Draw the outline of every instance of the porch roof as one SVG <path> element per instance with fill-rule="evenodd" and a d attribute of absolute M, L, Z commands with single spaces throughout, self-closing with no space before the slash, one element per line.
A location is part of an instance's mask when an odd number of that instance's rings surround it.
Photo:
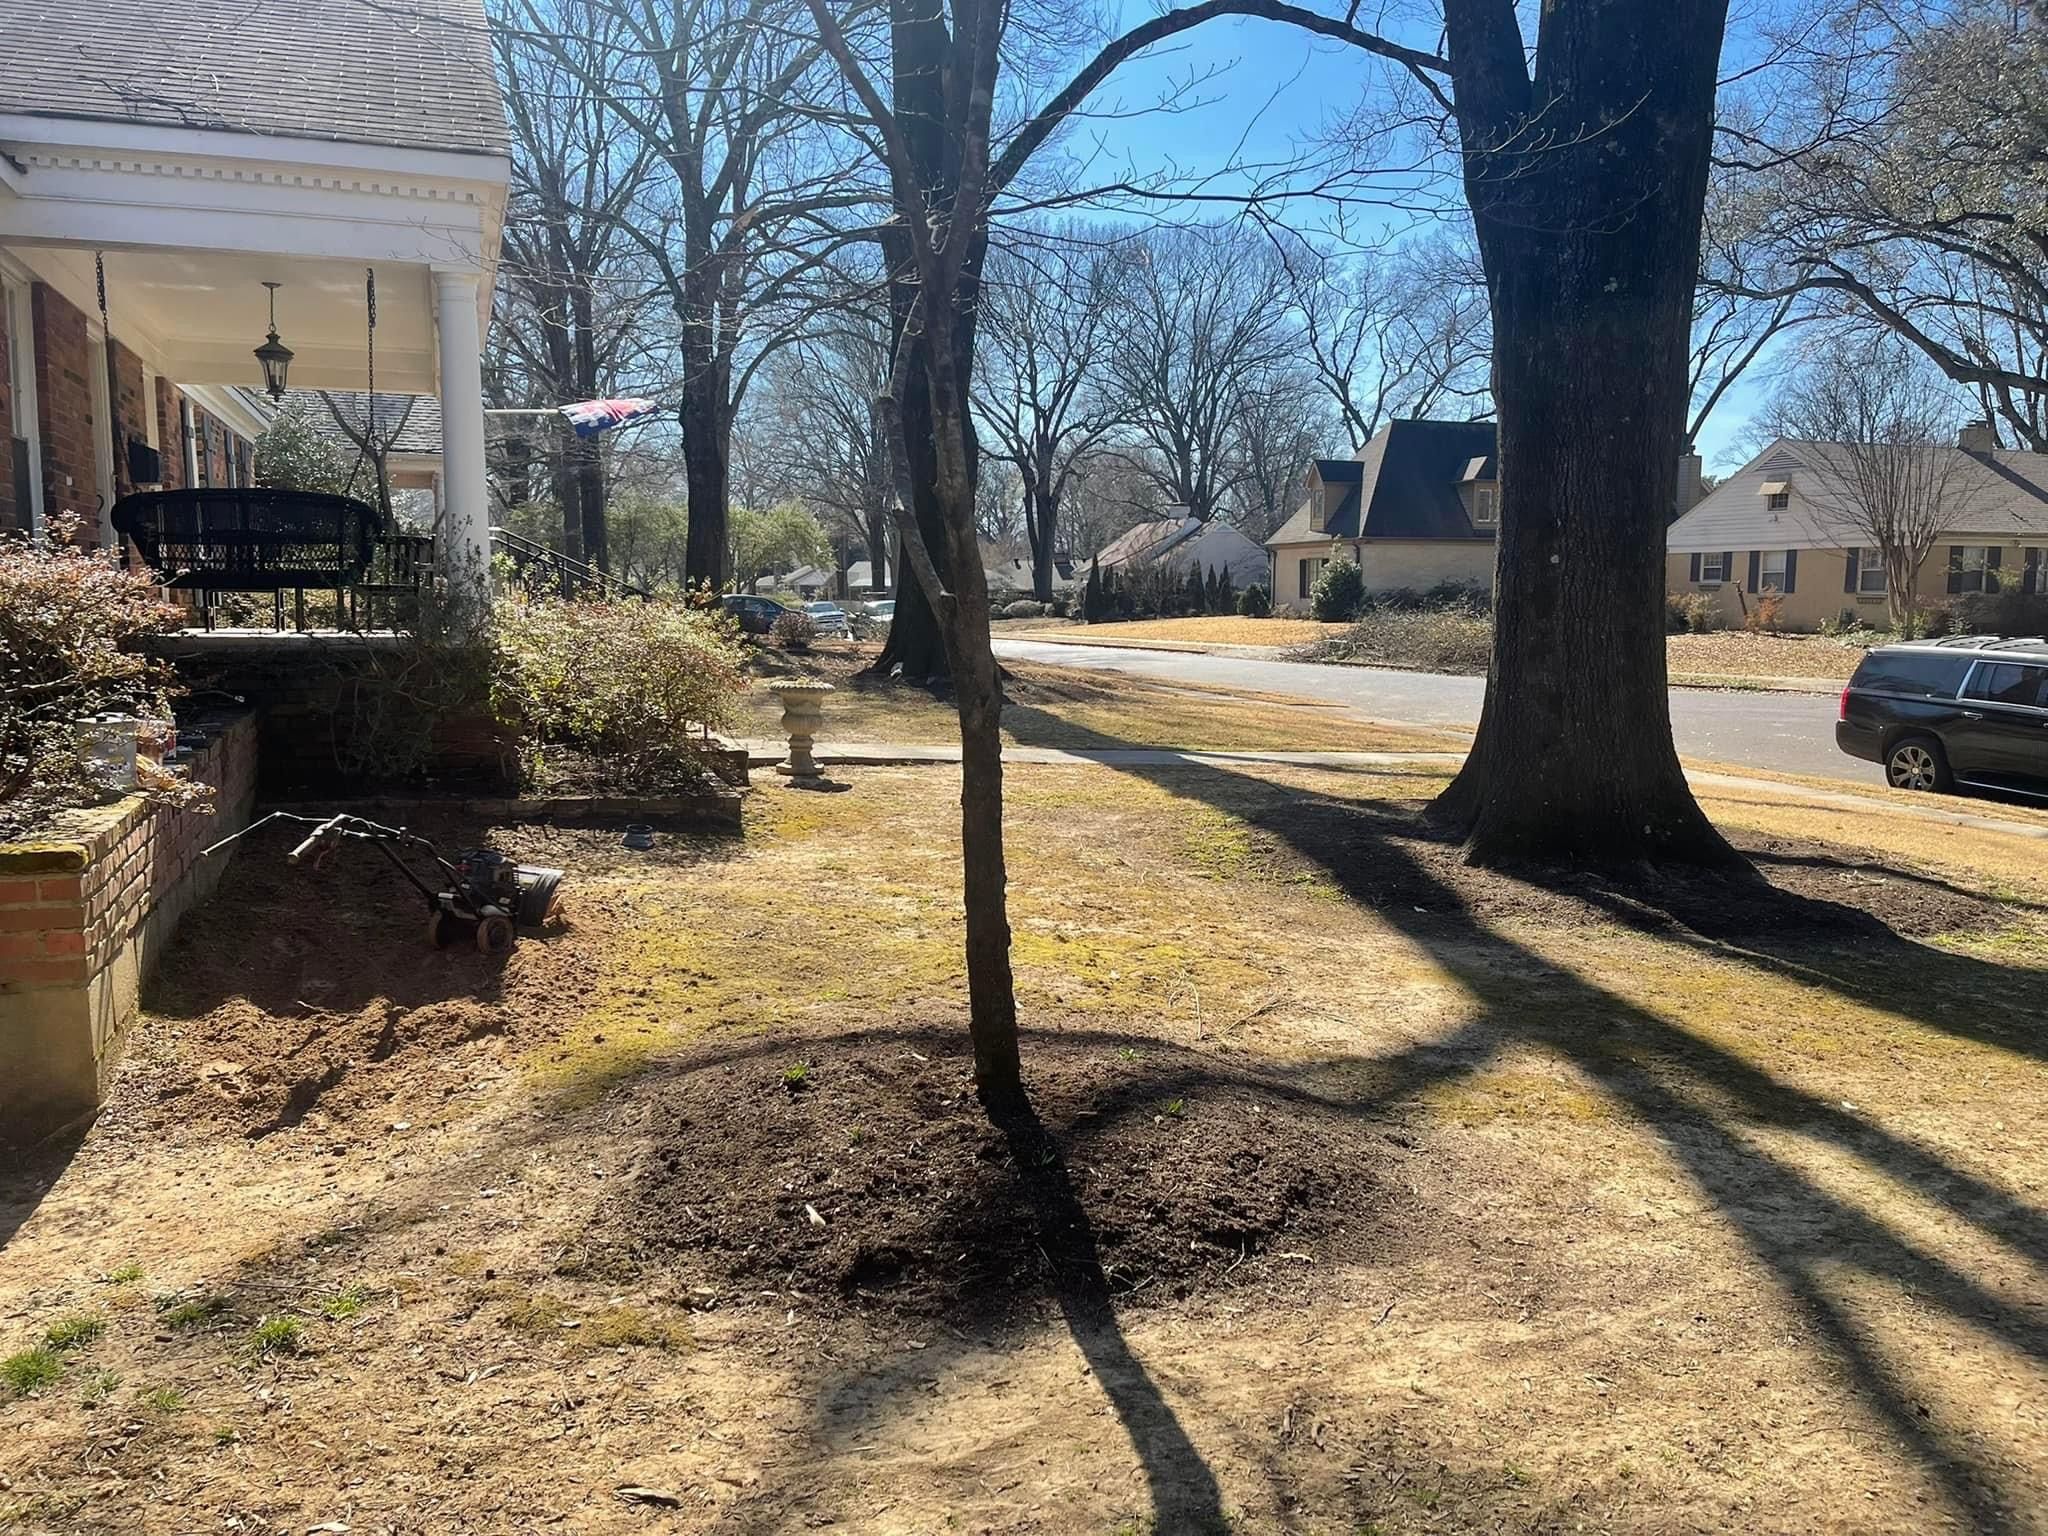
<path fill-rule="evenodd" d="M 314 6 L 293 0 L 97 0 L 0 0 L 0 113 L 493 155 L 507 153 L 508 137 L 480 0 L 341 0 Z"/>

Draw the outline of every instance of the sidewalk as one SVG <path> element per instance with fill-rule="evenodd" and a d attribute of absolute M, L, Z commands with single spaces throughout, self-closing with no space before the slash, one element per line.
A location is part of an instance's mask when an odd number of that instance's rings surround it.
<path fill-rule="evenodd" d="M 1407 752 L 1189 751 L 1166 749 L 1075 750 L 1006 746 L 1002 758 L 1009 764 L 1130 767 L 1153 767 L 1262 764 L 1362 771 L 1457 766 L 1465 754 L 1458 752 Z M 1761 794 L 1789 803 L 1908 816 L 1929 823 L 2011 834 L 2048 842 L 2048 825 L 1947 807 L 1972 802 L 1845 792 L 1688 766 L 1687 779 L 1698 788 Z M 958 764 L 961 754 L 958 745 L 842 742 L 815 746 L 812 755 L 821 766 L 860 767 Z M 752 738 L 745 742 L 751 768 L 768 768 L 786 757 L 785 742 Z"/>

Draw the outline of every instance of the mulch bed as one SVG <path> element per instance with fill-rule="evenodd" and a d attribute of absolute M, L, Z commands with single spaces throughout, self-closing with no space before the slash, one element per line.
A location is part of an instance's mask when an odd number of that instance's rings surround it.
<path fill-rule="evenodd" d="M 768 1051 L 687 1060 L 655 1094 L 645 1123 L 662 1128 L 648 1156 L 592 1237 L 607 1272 L 659 1272 L 727 1294 L 773 1292 L 775 1303 L 831 1313 L 870 1309 L 984 1325 L 1059 1308 L 1072 1314 L 1174 1301 L 1223 1286 L 1301 1288 L 1328 1257 L 1369 1247 L 1389 1205 L 1387 1165 L 1405 1156 L 1406 1139 L 1227 1055 L 1072 1034 L 1030 1034 L 1022 1047 L 1036 1120 L 1000 1129 L 973 1096 L 961 1031 L 784 1040 Z"/>

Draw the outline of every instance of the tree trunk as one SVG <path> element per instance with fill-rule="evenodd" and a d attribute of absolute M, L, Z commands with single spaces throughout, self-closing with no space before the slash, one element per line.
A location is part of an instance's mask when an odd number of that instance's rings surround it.
<path fill-rule="evenodd" d="M 1452 0 L 1447 14 L 1470 199 L 1492 298 L 1502 495 L 1493 655 L 1482 719 L 1467 763 L 1434 807 L 1463 831 L 1474 863 L 1538 860 L 1740 862 L 1693 801 L 1671 740 L 1663 619 L 1664 528 L 1684 436 L 1688 341 L 1725 0 L 1675 0 L 1679 15 L 1582 0 L 1557 0 L 1543 10 L 1534 83 L 1527 78 L 1511 6 Z"/>
<path fill-rule="evenodd" d="M 1023 1103 L 1015 997 L 1006 906 L 1007 871 L 1003 840 L 1000 680 L 990 641 L 987 594 L 981 581 L 978 608 L 962 593 L 955 623 L 953 667 L 962 746 L 962 837 L 967 968 L 976 1086 L 985 1104 L 994 1109 Z"/>
<path fill-rule="evenodd" d="M 731 573 L 728 563 L 729 434 L 722 401 L 716 398 L 715 379 L 697 376 L 686 383 L 681 413 L 688 515 L 684 578 L 690 586 L 707 585 L 714 591 L 724 591 Z"/>
<path fill-rule="evenodd" d="M 1035 474 L 1025 485 L 1025 520 L 1033 567 L 1033 596 L 1038 602 L 1049 603 L 1053 600 L 1055 571 L 1054 556 L 1058 505 L 1057 499 L 1047 476 Z"/>

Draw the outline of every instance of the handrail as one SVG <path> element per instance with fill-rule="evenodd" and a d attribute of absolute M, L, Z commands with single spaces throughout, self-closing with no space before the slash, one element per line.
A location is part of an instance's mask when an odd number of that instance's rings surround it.
<path fill-rule="evenodd" d="M 520 571 L 535 563 L 548 570 L 560 584 L 564 596 L 572 596 L 579 590 L 594 590 L 601 600 L 629 597 L 646 599 L 652 596 L 648 590 L 628 582 L 586 562 L 569 557 L 547 545 L 505 528 L 493 526 L 490 531 L 493 552 L 503 551 Z"/>

